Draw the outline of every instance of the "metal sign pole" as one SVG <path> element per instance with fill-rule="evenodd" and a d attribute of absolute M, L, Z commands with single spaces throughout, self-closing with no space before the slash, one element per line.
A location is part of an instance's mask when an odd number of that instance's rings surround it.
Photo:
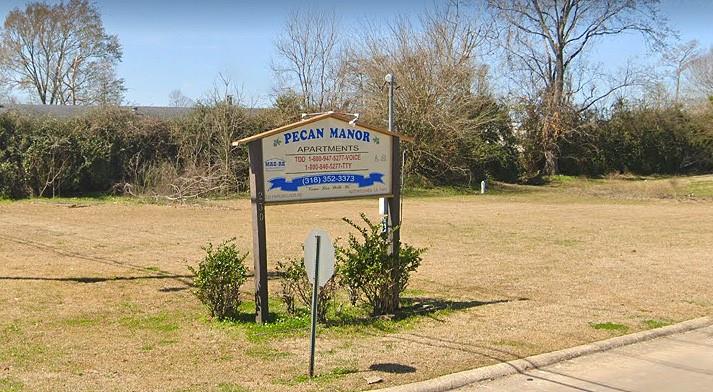
<path fill-rule="evenodd" d="M 316 236 L 316 250 L 314 280 L 312 298 L 311 321 L 311 338 L 310 351 L 309 374 L 310 378 L 314 376 L 314 366 L 315 356 L 317 315 L 318 299 L 319 283 L 319 265 L 321 236 Z"/>
<path fill-rule="evenodd" d="M 389 241 L 389 254 L 397 257 L 400 253 L 401 194 L 401 161 L 400 138 L 394 137 L 392 144 L 392 196 L 386 200 L 388 205 L 386 220 L 387 233 Z M 396 82 L 395 77 L 391 74 L 387 74 L 385 79 L 389 86 L 389 119 L 388 130 L 394 133 L 394 93 Z M 399 296 L 398 290 L 394 289 L 391 294 L 391 300 L 394 304 L 395 308 L 398 308 Z M 396 268 L 391 271 L 391 278 L 393 282 L 397 282 L 401 279 Z"/>
<path fill-rule="evenodd" d="M 394 99 L 395 77 L 390 73 L 385 76 L 385 81 L 388 86 L 388 131 L 394 132 Z M 379 198 L 379 204 L 380 214 L 383 214 L 382 223 L 382 232 L 387 233 L 389 230 L 389 218 L 390 212 L 389 210 L 392 206 L 391 201 L 386 198 Z M 395 181 L 393 177 L 391 181 Z"/>

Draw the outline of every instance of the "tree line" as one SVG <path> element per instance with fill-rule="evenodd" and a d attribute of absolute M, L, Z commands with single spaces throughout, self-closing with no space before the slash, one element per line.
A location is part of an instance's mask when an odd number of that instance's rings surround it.
<path fill-rule="evenodd" d="M 0 118 L 0 196 L 76 194 L 107 191 L 144 192 L 180 199 L 244 190 L 247 170 L 245 150 L 231 146 L 230 141 L 299 119 L 301 114 L 334 110 L 359 114 L 362 121 L 384 126 L 387 110 L 383 75 L 393 73 L 398 83 L 395 106 L 397 130 L 416 138 L 407 148 L 406 172 L 409 184 L 423 186 L 446 185 L 469 186 L 487 178 L 500 181 L 536 183 L 553 174 L 600 176 L 612 173 L 659 174 L 703 173 L 713 170 L 713 78 L 713 49 L 704 52 L 695 41 L 679 43 L 654 0 L 515 0 L 451 1 L 438 3 L 415 20 L 399 19 L 385 25 L 367 25 L 358 36 L 344 36 L 339 15 L 330 12 L 300 9 L 290 14 L 275 44 L 272 68 L 277 80 L 272 107 L 255 111 L 240 103 L 225 77 L 220 88 L 195 102 L 177 91 L 171 93 L 172 104 L 193 107 L 188 116 L 170 121 L 140 118 L 110 105 L 120 103 L 124 85 L 113 70 L 122 57 L 118 37 L 105 33 L 98 10 L 86 0 L 72 0 L 52 5 L 36 2 L 8 14 L 2 34 L 0 62 L 4 86 L 36 94 L 36 101 L 48 104 L 102 104 L 103 108 L 77 119 L 51 120 L 4 113 Z M 635 63 L 609 73 L 589 56 L 595 45 L 628 33 L 636 33 L 660 59 L 653 71 Z"/>

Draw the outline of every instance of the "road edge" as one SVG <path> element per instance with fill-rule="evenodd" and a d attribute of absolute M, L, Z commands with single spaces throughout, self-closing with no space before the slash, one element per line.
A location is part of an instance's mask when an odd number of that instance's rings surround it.
<path fill-rule="evenodd" d="M 524 358 L 492 365 L 459 372 L 442 376 L 428 380 L 376 390 L 380 392 L 438 392 L 450 390 L 478 382 L 494 379 L 523 372 L 535 368 L 539 368 L 563 361 L 586 355 L 604 351 L 657 338 L 690 331 L 713 325 L 713 318 L 706 316 L 659 328 L 616 337 L 601 341 L 547 353 L 540 354 Z"/>

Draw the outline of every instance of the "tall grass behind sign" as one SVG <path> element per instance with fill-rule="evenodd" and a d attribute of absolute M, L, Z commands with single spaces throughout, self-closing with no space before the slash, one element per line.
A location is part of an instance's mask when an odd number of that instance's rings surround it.
<path fill-rule="evenodd" d="M 253 254 L 255 261 L 256 301 L 257 322 L 265 322 L 268 314 L 266 238 L 265 233 L 265 206 L 272 204 L 312 202 L 370 197 L 385 197 L 393 207 L 389 209 L 389 216 L 398 226 L 399 218 L 401 162 L 400 140 L 405 138 L 395 133 L 354 121 L 350 116 L 332 112 L 329 112 L 234 142 L 233 146 L 247 144 L 250 163 L 250 178 L 253 225 Z M 394 243 L 398 244 L 398 234 Z"/>

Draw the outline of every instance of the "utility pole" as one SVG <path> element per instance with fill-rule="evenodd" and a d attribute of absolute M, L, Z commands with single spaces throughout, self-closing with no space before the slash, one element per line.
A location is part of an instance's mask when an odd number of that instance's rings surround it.
<path fill-rule="evenodd" d="M 389 254 L 398 257 L 400 249 L 400 212 L 401 197 L 400 193 L 401 189 L 401 162 L 402 158 L 400 148 L 400 139 L 397 137 L 393 137 L 392 148 L 392 188 L 391 197 L 387 198 L 386 204 L 387 208 L 386 226 L 388 234 L 389 244 Z M 388 130 L 394 133 L 394 92 L 396 84 L 395 77 L 391 74 L 385 75 L 385 81 L 388 85 Z M 399 291 L 397 287 L 393 287 L 391 301 L 394 306 L 393 309 L 398 309 L 399 305 Z M 391 271 L 392 277 L 392 282 L 396 282 L 400 281 L 399 270 L 395 268 Z"/>
<path fill-rule="evenodd" d="M 394 115 L 394 90 L 396 82 L 395 77 L 391 74 L 387 74 L 385 77 L 385 81 L 388 85 L 388 130 L 393 133 Z"/>
<path fill-rule="evenodd" d="M 394 116 L 394 95 L 395 79 L 392 74 L 387 74 L 385 77 L 385 85 L 388 85 L 388 131 L 393 132 Z M 379 198 L 379 214 L 383 216 L 382 223 L 382 229 L 384 233 L 388 232 L 389 226 L 389 221 L 388 217 L 389 211 L 389 202 L 388 198 L 383 198 Z"/>

